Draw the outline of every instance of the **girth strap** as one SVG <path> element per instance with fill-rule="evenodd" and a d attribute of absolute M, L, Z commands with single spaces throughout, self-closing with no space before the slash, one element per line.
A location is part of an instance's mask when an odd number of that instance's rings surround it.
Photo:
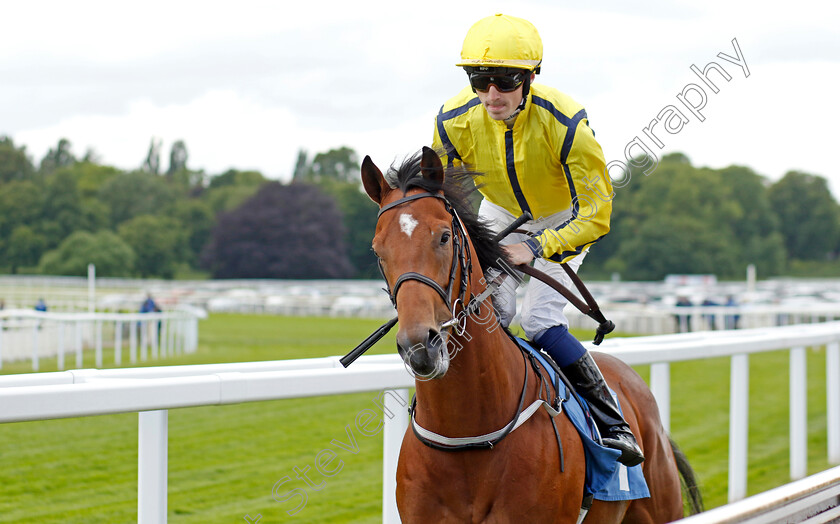
<path fill-rule="evenodd" d="M 482 447 L 492 447 L 494 442 L 498 442 L 500 438 L 513 431 L 519 427 L 530 418 L 540 407 L 544 407 L 552 418 L 558 416 L 562 411 L 562 405 L 560 411 L 554 409 L 549 403 L 542 399 L 537 399 L 519 414 L 519 415 L 513 422 L 512 427 L 508 425 L 496 431 L 479 436 L 469 437 L 446 437 L 433 432 L 422 427 L 416 422 L 416 418 L 412 417 L 413 429 L 417 435 L 442 446 L 455 447 L 475 445 L 482 445 Z"/>

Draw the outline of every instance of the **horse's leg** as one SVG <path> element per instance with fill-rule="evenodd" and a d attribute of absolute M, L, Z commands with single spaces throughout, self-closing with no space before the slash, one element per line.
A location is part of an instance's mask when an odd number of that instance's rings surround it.
<path fill-rule="evenodd" d="M 631 368 L 618 359 L 607 354 L 597 354 L 597 361 L 609 384 L 619 397 L 625 418 L 637 437 L 644 453 L 643 472 L 651 494 L 650 498 L 633 500 L 624 517 L 624 523 L 655 524 L 669 522 L 683 518 L 683 508 L 680 478 L 668 436 L 662 426 L 657 405 L 654 396 L 642 378 Z"/>

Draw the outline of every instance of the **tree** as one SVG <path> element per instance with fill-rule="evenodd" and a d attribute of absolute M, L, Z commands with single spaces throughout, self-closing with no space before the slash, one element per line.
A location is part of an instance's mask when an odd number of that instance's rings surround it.
<path fill-rule="evenodd" d="M 354 182 L 358 181 L 360 169 L 360 165 L 358 157 L 355 151 L 347 146 L 336 149 L 332 149 L 324 153 L 320 153 L 316 154 L 303 179 L 309 181 L 333 180 L 347 182 Z"/>
<path fill-rule="evenodd" d="M 207 191 L 203 193 L 202 198 L 214 213 L 234 210 L 247 200 L 252 197 L 267 180 L 259 171 L 240 171 L 232 169 L 210 179 Z"/>
<path fill-rule="evenodd" d="M 102 185 L 113 177 L 123 173 L 115 167 L 102 165 L 89 161 L 84 160 L 58 170 L 62 173 L 68 173 L 75 179 L 80 193 L 82 197 L 96 197 Z"/>
<path fill-rule="evenodd" d="M 187 240 L 188 252 L 185 260 L 192 266 L 197 266 L 202 250 L 210 239 L 215 221 L 214 213 L 205 202 L 194 199 L 178 201 L 173 208 L 172 216 L 177 219 L 184 229 L 184 234 Z"/>
<path fill-rule="evenodd" d="M 14 228 L 20 225 L 31 225 L 39 223 L 43 208 L 44 190 L 32 181 L 26 180 L 24 181 L 13 181 L 0 186 L 0 238 L 9 238 Z"/>
<path fill-rule="evenodd" d="M 371 244 L 376 228 L 378 208 L 362 190 L 360 183 L 338 182 L 323 182 L 318 186 L 334 198 L 341 213 L 345 232 L 344 241 L 348 249 L 348 255 L 350 262 L 354 269 L 353 275 L 359 277 L 374 278 L 378 276 L 376 257 L 371 248 Z"/>
<path fill-rule="evenodd" d="M 92 233 L 85 231 L 76 231 L 65 239 L 55 250 L 49 251 L 40 258 L 39 269 L 41 274 L 87 276 L 87 266 L 92 263 L 96 266 L 97 276 L 109 277 L 128 276 L 133 273 L 135 256 L 134 252 L 121 238 L 111 231 L 100 231 L 96 233 Z"/>
<path fill-rule="evenodd" d="M 156 175 L 160 174 L 160 150 L 162 146 L 162 140 L 152 137 L 146 158 L 142 165 L 142 170 L 148 173 Z"/>
<path fill-rule="evenodd" d="M 61 137 L 55 149 L 50 148 L 45 156 L 42 160 L 40 166 L 40 171 L 45 174 L 51 173 L 60 168 L 72 165 L 77 161 L 71 151 L 72 146 L 69 140 Z"/>
<path fill-rule="evenodd" d="M 10 267 L 11 273 L 17 273 L 18 268 L 36 265 L 46 245 L 46 239 L 27 225 L 19 225 L 13 231 L 7 243 L 5 250 L 5 257 L 6 262 Z"/>
<path fill-rule="evenodd" d="M 44 192 L 44 207 L 40 217 L 42 224 L 53 224 L 49 229 L 42 228 L 47 235 L 48 248 L 52 248 L 56 246 L 73 231 L 83 228 L 81 200 L 76 180 L 72 173 L 65 170 L 61 170 L 56 172 L 48 178 Z"/>
<path fill-rule="evenodd" d="M 259 171 L 242 171 L 231 169 L 224 173 L 211 178 L 208 187 L 210 189 L 233 186 L 259 186 L 268 181 Z"/>
<path fill-rule="evenodd" d="M 110 210 L 104 203 L 97 199 L 93 198 L 83 198 L 81 204 L 81 215 L 78 229 L 94 232 L 105 229 L 109 229 L 110 225 Z"/>
<path fill-rule="evenodd" d="M 376 259 L 372 252 L 370 245 L 375 231 L 376 221 L 376 206 L 361 190 L 360 169 L 357 153 L 347 146 L 316 154 L 311 164 L 307 164 L 307 153 L 303 150 L 299 150 L 293 178 L 293 183 L 304 182 L 314 183 L 335 199 L 341 212 L 345 231 L 344 241 L 348 248 L 348 255 L 354 269 L 353 276 L 373 277 L 377 276 Z"/>
<path fill-rule="evenodd" d="M 136 171 L 111 177 L 102 185 L 99 191 L 99 197 L 109 208 L 112 227 L 116 228 L 122 223 L 136 216 L 147 214 L 157 214 L 172 204 L 176 198 L 174 192 L 167 184 L 163 178 L 144 172 Z"/>
<path fill-rule="evenodd" d="M 626 186 L 616 188 L 610 234 L 592 248 L 592 260 L 587 259 L 587 266 L 592 262 L 604 271 L 620 271 L 628 279 L 659 279 L 670 273 L 712 273 L 726 277 L 740 276 L 748 263 L 744 258 L 740 242 L 733 228 L 744 214 L 727 181 L 719 171 L 693 167 L 683 154 L 665 156 L 655 171 L 648 176 L 634 173 Z"/>
<path fill-rule="evenodd" d="M 347 257 L 340 214 L 334 200 L 314 186 L 302 184 L 282 185 L 276 181 L 263 185 L 255 195 L 234 211 L 220 215 L 211 240 L 202 257 L 204 266 L 212 271 L 215 278 L 343 278 L 351 275 L 352 269 Z"/>
<path fill-rule="evenodd" d="M 101 163 L 101 159 L 100 155 L 96 153 L 94 149 L 89 147 L 86 151 L 80 162 L 92 164 L 97 164 Z"/>
<path fill-rule="evenodd" d="M 617 256 L 613 258 L 607 267 L 621 272 L 629 278 L 636 280 L 661 280 L 668 274 L 709 274 L 734 275 L 737 267 L 733 251 L 727 249 L 727 243 L 716 231 L 701 220 L 685 215 L 678 216 L 662 216 L 661 221 L 655 220 L 647 221 L 639 227 L 633 236 L 621 244 Z M 667 227 L 661 227 L 662 222 L 667 221 Z"/>
<path fill-rule="evenodd" d="M 167 175 L 170 176 L 176 173 L 187 169 L 188 152 L 184 140 L 177 140 L 172 144 L 169 159 L 169 167 L 167 171 Z"/>
<path fill-rule="evenodd" d="M 170 217 L 147 215 L 140 215 L 129 220 L 119 226 L 118 233 L 125 243 L 130 246 L 136 255 L 135 264 L 135 270 L 143 277 L 159 276 L 165 278 L 173 278 L 178 264 L 184 261 L 187 249 L 185 232 L 181 224 L 176 220 Z"/>
<path fill-rule="evenodd" d="M 730 187 L 732 197 L 736 200 L 742 211 L 739 217 L 731 225 L 741 252 L 741 257 L 745 263 L 751 263 L 756 266 L 759 276 L 765 277 L 781 274 L 784 269 L 787 255 L 782 235 L 779 231 L 779 220 L 771 205 L 767 188 L 769 184 L 765 178 L 757 174 L 747 167 L 739 166 L 730 166 L 720 171 L 725 183 Z"/>
<path fill-rule="evenodd" d="M 4 183 L 15 180 L 26 180 L 31 178 L 35 171 L 34 167 L 27 155 L 24 146 L 17 148 L 10 137 L 3 135 L 0 139 L 0 183 Z"/>
<path fill-rule="evenodd" d="M 829 190 L 825 179 L 818 176 L 792 170 L 769 188 L 769 200 L 779 219 L 781 232 L 790 257 L 801 260 L 823 260 L 834 255 L 840 241 L 840 210 Z"/>
<path fill-rule="evenodd" d="M 293 174 L 292 181 L 304 181 L 309 168 L 308 163 L 308 156 L 306 151 L 302 149 L 298 150 L 298 154 Z"/>

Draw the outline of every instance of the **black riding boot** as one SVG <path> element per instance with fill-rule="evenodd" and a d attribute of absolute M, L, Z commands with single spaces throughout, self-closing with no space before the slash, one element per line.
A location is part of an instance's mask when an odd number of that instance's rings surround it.
<path fill-rule="evenodd" d="M 588 351 L 574 363 L 562 368 L 563 372 L 567 376 L 578 393 L 588 402 L 590 411 L 602 436 L 602 442 L 604 446 L 616 449 L 622 453 L 618 461 L 629 467 L 637 465 L 644 461 L 644 457 L 631 430 L 621 414 L 616 403 L 607 386 L 602 374 Z"/>

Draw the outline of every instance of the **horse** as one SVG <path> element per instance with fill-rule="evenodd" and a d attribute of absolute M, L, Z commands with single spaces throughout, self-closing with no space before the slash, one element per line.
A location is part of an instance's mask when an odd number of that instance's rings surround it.
<path fill-rule="evenodd" d="M 444 168 L 436 151 L 426 147 L 384 175 L 368 156 L 362 161 L 361 176 L 366 193 L 380 208 L 372 246 L 397 313 L 399 327 L 396 337 L 399 353 L 416 380 L 412 425 L 403 437 L 397 471 L 396 503 L 403 523 L 577 523 L 584 493 L 585 459 L 581 437 L 566 416 L 551 417 L 539 411 L 514 430 L 511 415 L 522 414 L 522 406 L 554 394 L 553 386 L 542 379 L 497 319 L 488 296 L 493 289 L 482 271 L 503 266 L 506 256 L 494 238 L 494 233 L 474 215 L 464 179 L 473 176 L 466 169 Z M 651 496 L 640 500 L 610 502 L 594 500 L 584 522 L 607 523 L 664 523 L 684 517 L 681 476 L 686 483 L 692 513 L 703 508 L 691 466 L 662 427 L 655 399 L 642 378 L 629 366 L 608 354 L 596 353 L 595 358 L 610 387 L 617 393 L 626 419 L 646 456 L 642 468 Z M 441 437 L 445 443 L 459 443 L 447 448 L 429 435 Z"/>

